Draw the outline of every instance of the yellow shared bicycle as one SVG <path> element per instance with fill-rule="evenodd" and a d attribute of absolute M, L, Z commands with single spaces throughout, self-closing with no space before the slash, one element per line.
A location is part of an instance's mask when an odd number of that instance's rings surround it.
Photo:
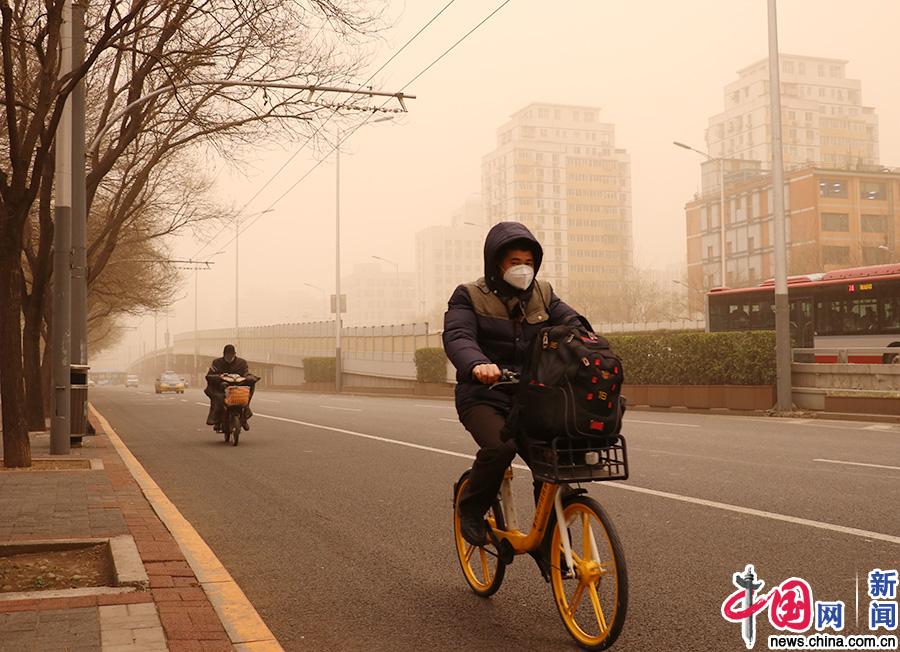
<path fill-rule="evenodd" d="M 542 481 L 530 532 L 521 532 L 518 526 L 511 485 L 513 470 L 507 470 L 498 498 L 486 516 L 491 541 L 482 546 L 471 545 L 463 538 L 460 528 L 459 499 L 470 477 L 467 470 L 454 485 L 454 529 L 456 549 L 465 580 L 478 596 L 489 597 L 500 588 L 507 567 L 517 555 L 531 554 L 551 587 L 564 627 L 582 648 L 601 651 L 612 645 L 622 630 L 627 610 L 628 585 L 625 559 L 619 539 L 610 518 L 601 505 L 582 488 L 572 488 L 572 484 L 628 479 L 627 455 L 624 437 L 618 435 L 612 438 L 556 438 L 548 442 L 518 442 L 519 447 L 528 446 L 529 465 L 536 480 Z"/>

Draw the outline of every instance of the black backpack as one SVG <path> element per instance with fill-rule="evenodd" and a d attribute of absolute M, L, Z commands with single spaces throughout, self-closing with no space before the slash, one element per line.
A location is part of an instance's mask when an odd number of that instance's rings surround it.
<path fill-rule="evenodd" d="M 588 324 L 557 326 L 542 329 L 532 344 L 528 360 L 520 378 L 514 406 L 514 422 L 509 425 L 530 439 L 547 440 L 563 436 L 574 437 L 595 437 L 607 440 L 603 445 L 612 444 L 620 430 L 624 405 L 621 389 L 624 378 L 621 360 L 613 353 L 607 340 L 593 333 Z"/>

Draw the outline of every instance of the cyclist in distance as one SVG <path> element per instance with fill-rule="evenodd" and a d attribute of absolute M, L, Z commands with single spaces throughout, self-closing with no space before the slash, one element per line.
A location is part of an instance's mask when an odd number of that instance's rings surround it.
<path fill-rule="evenodd" d="M 502 222 L 495 225 L 486 236 L 484 247 L 484 276 L 476 281 L 458 286 L 450 298 L 444 322 L 443 345 L 449 359 L 457 370 L 456 405 L 459 419 L 480 447 L 471 471 L 470 480 L 459 504 L 462 536 L 472 545 L 482 545 L 487 539 L 487 526 L 483 517 L 497 496 L 505 471 L 517 453 L 515 442 L 501 440 L 501 432 L 512 404 L 512 398 L 507 386 L 489 387 L 501 379 L 501 368 L 519 372 L 526 360 L 533 339 L 543 327 L 578 323 L 581 319 L 577 312 L 557 297 L 548 282 L 536 280 L 543 256 L 542 246 L 523 223 Z"/>

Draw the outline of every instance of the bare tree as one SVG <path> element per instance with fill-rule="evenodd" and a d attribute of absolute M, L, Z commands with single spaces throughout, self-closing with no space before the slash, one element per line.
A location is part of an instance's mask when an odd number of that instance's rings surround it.
<path fill-rule="evenodd" d="M 598 322 L 620 322 L 625 323 L 667 321 L 683 319 L 685 310 L 677 291 L 654 280 L 648 270 L 630 268 L 623 273 L 615 288 L 598 289 L 591 292 L 582 292 L 576 303 L 583 312 Z"/>
<path fill-rule="evenodd" d="M 31 463 L 25 424 L 23 374 L 29 378 L 29 416 L 39 412 L 41 339 L 47 337 L 49 317 L 45 297 L 52 270 L 51 182 L 53 173 L 52 144 L 64 101 L 78 80 L 87 76 L 88 133 L 97 137 L 97 145 L 88 151 L 87 199 L 89 214 L 89 283 L 96 288 L 117 248 L 130 237 L 156 239 L 214 217 L 190 199 L 174 213 L 158 210 L 173 197 L 164 190 L 188 151 L 203 146 L 226 160 L 239 161 L 242 146 L 277 139 L 292 139 L 310 131 L 302 117 L 329 101 L 326 97 L 310 108 L 309 95 L 291 91 L 263 91 L 212 84 L 197 85 L 196 81 L 229 79 L 325 83 L 353 76 L 362 60 L 364 37 L 379 27 L 379 12 L 359 0 L 278 0 L 134 1 L 124 10 L 116 0 L 90 6 L 87 19 L 88 51 L 85 64 L 69 75 L 59 76 L 59 37 L 63 1 L 0 0 L 3 22 L 0 39 L 3 64 L 5 164 L 0 165 L 0 300 L 6 308 L 0 316 L 0 359 L 5 463 L 12 467 Z M 25 318 L 26 353 L 23 364 L 22 313 Z"/>

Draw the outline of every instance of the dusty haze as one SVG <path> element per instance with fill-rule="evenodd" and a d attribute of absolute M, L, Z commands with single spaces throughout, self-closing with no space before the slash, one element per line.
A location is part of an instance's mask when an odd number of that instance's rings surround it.
<path fill-rule="evenodd" d="M 402 270 L 413 271 L 415 231 L 425 226 L 449 222 L 450 213 L 481 187 L 481 157 L 494 147 L 496 130 L 512 113 L 533 101 L 602 106 L 601 120 L 615 124 L 617 145 L 631 154 L 635 255 L 639 266 L 660 267 L 685 260 L 683 205 L 700 186 L 699 156 L 672 146 L 677 139 L 703 149 L 707 119 L 723 109 L 723 86 L 737 78 L 737 70 L 767 55 L 765 0 L 605 1 L 586 0 L 557 3 L 529 0 L 514 0 L 407 91 L 419 97 L 409 103 L 409 113 L 388 123 L 366 126 L 348 142 L 342 160 L 343 272 L 377 255 L 399 262 Z M 321 317 L 321 296 L 304 282 L 334 291 L 334 164 L 329 159 L 241 236 L 241 324 L 246 325 Z M 780 52 L 848 60 L 847 76 L 861 80 L 863 105 L 874 106 L 880 118 L 880 163 L 900 167 L 900 86 L 898 82 L 900 1 L 783 0 L 779 4 Z M 395 91 L 485 16 L 497 3 L 459 0 L 376 79 L 376 87 Z M 234 326 L 234 243 L 217 257 L 213 271 L 200 272 L 200 328 Z M 245 152 L 250 177 L 219 167 L 218 193 L 240 207 L 298 147 L 294 146 Z M 447 1 L 418 0 L 390 5 L 393 24 L 374 51 L 371 70 L 376 69 Z M 95 368 L 111 368 L 153 344 L 153 317 L 135 321 L 121 346 L 94 361 Z M 300 154 L 246 210 L 248 215 L 265 209 L 316 162 L 311 150 Z M 171 333 L 192 330 L 194 318 L 193 277 L 186 272 L 182 299 L 169 315 Z M 179 257 L 192 257 L 204 243 L 183 238 L 174 245 Z M 231 233 L 207 247 L 201 258 L 221 249 Z M 158 329 L 160 346 L 166 324 L 161 317 Z"/>

